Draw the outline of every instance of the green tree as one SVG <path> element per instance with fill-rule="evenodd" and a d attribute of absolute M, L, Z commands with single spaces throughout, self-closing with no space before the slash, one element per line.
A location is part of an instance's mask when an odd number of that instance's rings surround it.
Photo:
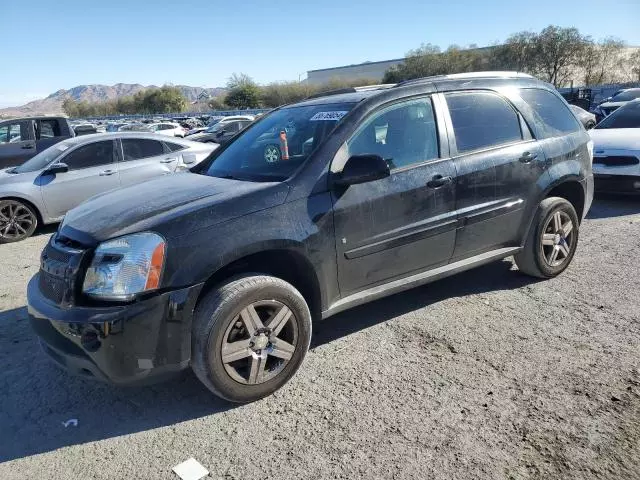
<path fill-rule="evenodd" d="M 245 85 L 241 85 L 231 89 L 225 98 L 225 103 L 230 107 L 236 109 L 241 109 L 258 108 L 260 105 L 261 90 L 256 84 L 247 84 Z"/>
<path fill-rule="evenodd" d="M 512 35 L 506 40 L 504 44 L 496 46 L 490 51 L 489 58 L 490 68 L 497 70 L 513 70 L 521 72 L 533 73 L 534 71 L 537 33 L 528 31 L 523 31 Z"/>

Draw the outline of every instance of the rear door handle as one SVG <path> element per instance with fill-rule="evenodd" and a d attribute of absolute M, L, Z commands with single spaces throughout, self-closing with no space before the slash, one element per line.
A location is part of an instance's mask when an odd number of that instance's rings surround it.
<path fill-rule="evenodd" d="M 427 182 L 427 186 L 431 188 L 438 188 L 452 181 L 452 178 L 449 176 L 443 176 L 439 174 L 437 174 L 433 176 L 431 180 Z"/>
<path fill-rule="evenodd" d="M 35 148 L 35 144 L 25 144 L 20 148 L 25 149 L 31 149 Z"/>
<path fill-rule="evenodd" d="M 116 172 L 117 171 L 113 170 L 108 169 L 110 170 L 105 170 L 99 173 L 99 176 L 109 176 L 115 174 Z"/>
<path fill-rule="evenodd" d="M 519 159 L 519 161 L 526 164 L 531 162 L 537 158 L 537 154 L 533 154 L 530 152 L 525 152 Z"/>
<path fill-rule="evenodd" d="M 167 164 L 167 163 L 171 163 L 177 161 L 177 158 L 166 158 L 162 160 L 161 159 L 160 163 Z"/>

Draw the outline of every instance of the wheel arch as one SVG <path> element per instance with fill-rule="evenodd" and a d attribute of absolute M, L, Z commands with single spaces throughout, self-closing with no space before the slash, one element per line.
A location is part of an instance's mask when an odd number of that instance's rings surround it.
<path fill-rule="evenodd" d="M 301 293 L 308 305 L 314 320 L 321 318 L 322 302 L 322 294 L 318 277 L 312 263 L 306 255 L 291 245 L 283 246 L 281 245 L 245 254 L 233 260 L 216 270 L 205 282 L 198 299 L 198 303 L 215 287 L 231 277 L 247 273 L 255 273 L 275 276 L 291 284 Z"/>
<path fill-rule="evenodd" d="M 557 181 L 548 186 L 541 200 L 550 197 L 559 197 L 563 198 L 572 204 L 578 215 L 579 222 L 582 222 L 583 218 L 586 196 L 583 185 L 579 178 L 571 176 Z"/>
<path fill-rule="evenodd" d="M 33 209 L 36 215 L 37 219 L 38 225 L 41 226 L 45 224 L 44 219 L 42 213 L 35 203 L 30 199 L 14 195 L 0 196 L 0 201 L 7 200 L 12 200 L 22 202 L 26 204 Z"/>

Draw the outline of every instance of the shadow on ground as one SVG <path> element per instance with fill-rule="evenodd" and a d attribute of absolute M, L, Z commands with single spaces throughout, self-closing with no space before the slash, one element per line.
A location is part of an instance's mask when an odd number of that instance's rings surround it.
<path fill-rule="evenodd" d="M 0 313 L 0 364 L 3 368 L 0 374 L 0 462 L 50 451 L 64 447 L 159 428 L 221 412 L 234 407 L 210 394 L 189 371 L 183 377 L 156 386 L 136 388 L 115 387 L 69 376 L 48 361 L 41 351 L 28 323 L 25 307 Z M 530 278 L 511 271 L 511 261 L 499 262 L 342 313 L 315 326 L 312 349 L 341 337 L 453 296 L 464 296 L 488 291 L 518 288 L 532 282 Z M 78 427 L 62 425 L 69 419 L 78 419 Z"/>
<path fill-rule="evenodd" d="M 640 196 L 619 195 L 607 194 L 602 194 L 598 193 L 595 197 L 592 205 L 587 215 L 587 219 L 596 219 L 626 216 L 640 214 Z"/>
<path fill-rule="evenodd" d="M 69 376 L 58 369 L 45 358 L 28 324 L 25 307 L 0 313 L 0 445 L 0 462 L 46 452 L 69 446 L 160 428 L 222 412 L 235 407 L 212 396 L 190 372 L 175 380 L 156 386 L 140 388 L 119 388 Z M 317 348 L 329 342 L 451 297 L 461 297 L 493 291 L 517 289 L 536 281 L 513 270 L 511 261 L 500 261 L 347 311 L 315 325 L 311 348 Z M 640 199 L 598 196 L 588 215 L 590 219 L 640 214 Z M 77 419 L 78 427 L 63 426 L 69 419 Z M 44 227 L 42 234 L 54 232 L 54 227 Z"/>

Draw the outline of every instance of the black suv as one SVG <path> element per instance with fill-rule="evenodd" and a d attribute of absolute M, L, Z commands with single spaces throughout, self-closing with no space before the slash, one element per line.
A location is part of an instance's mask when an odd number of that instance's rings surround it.
<path fill-rule="evenodd" d="M 576 250 L 580 223 L 590 206 L 593 197 L 592 148 L 589 136 L 553 87 L 522 74 L 489 73 L 427 78 L 398 84 L 329 94 L 275 110 L 254 123 L 191 172 L 153 180 L 98 196 L 71 211 L 42 254 L 40 271 L 28 285 L 28 309 L 32 325 L 51 358 L 72 372 L 121 384 L 151 381 L 190 367 L 213 393 L 235 402 L 251 401 L 270 394 L 290 379 L 301 363 L 310 343 L 312 322 L 369 301 L 512 255 L 521 272 L 541 278 L 555 277 L 568 267 Z"/>

